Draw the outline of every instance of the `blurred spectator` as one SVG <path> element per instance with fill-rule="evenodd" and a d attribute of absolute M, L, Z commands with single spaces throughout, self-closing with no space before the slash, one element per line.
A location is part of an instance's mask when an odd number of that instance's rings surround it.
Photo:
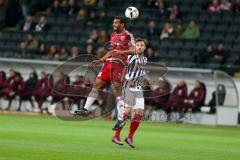
<path fill-rule="evenodd" d="M 67 15 L 71 16 L 77 14 L 77 13 L 79 9 L 75 0 L 68 0 L 68 2 L 66 6 L 64 8 L 64 13 Z"/>
<path fill-rule="evenodd" d="M 146 56 L 148 59 L 148 61 L 152 62 L 156 62 L 158 59 L 158 58 L 155 54 L 155 50 L 154 52 L 153 48 L 150 47 L 147 49 Z"/>
<path fill-rule="evenodd" d="M 21 5 L 22 13 L 25 18 L 29 15 L 31 4 L 31 0 L 19 0 L 19 2 Z"/>
<path fill-rule="evenodd" d="M 89 36 L 89 40 L 88 38 L 87 43 L 94 43 L 95 44 L 98 40 L 98 33 L 96 29 L 94 29 L 90 32 Z"/>
<path fill-rule="evenodd" d="M 99 33 L 98 41 L 97 42 L 99 46 L 103 46 L 106 41 L 107 43 L 108 37 L 106 33 L 107 32 L 103 30 L 102 29 Z"/>
<path fill-rule="evenodd" d="M 79 86 L 83 87 L 84 85 L 84 79 L 83 81 L 84 77 L 80 75 L 75 75 L 75 80 L 72 84 L 75 86 Z"/>
<path fill-rule="evenodd" d="M 49 49 L 47 44 L 40 44 L 39 50 L 39 54 L 42 56 L 44 56 L 48 55 L 48 53 Z"/>
<path fill-rule="evenodd" d="M 169 38 L 173 36 L 174 34 L 174 30 L 173 25 L 169 23 L 165 23 L 164 28 L 163 26 L 162 32 L 160 36 L 160 39 Z"/>
<path fill-rule="evenodd" d="M 201 64 L 205 64 L 209 62 L 209 58 L 213 55 L 214 55 L 214 49 L 212 45 L 208 45 L 206 50 L 202 51 L 204 52 L 199 55 L 197 55 L 196 60 L 197 63 Z"/>
<path fill-rule="evenodd" d="M 81 96 L 79 96 L 79 91 L 81 91 L 81 93 L 85 93 L 86 92 L 85 87 L 86 87 L 84 83 L 84 77 L 80 75 L 75 75 L 75 80 L 72 84 L 73 86 L 72 92 L 72 96 L 70 96 L 71 98 L 74 102 L 75 103 L 77 104 L 78 108 L 82 107 L 79 105 L 81 105 L 81 101 L 85 101 L 86 98 Z"/>
<path fill-rule="evenodd" d="M 158 13 L 159 17 L 168 17 L 168 13 L 167 8 L 164 1 L 159 1 L 158 6 Z"/>
<path fill-rule="evenodd" d="M 221 42 L 218 46 L 217 50 L 214 52 L 213 53 L 215 54 L 211 55 L 210 59 L 210 63 L 219 64 L 223 64 L 227 55 L 227 53 L 224 47 L 224 44 L 222 43 Z"/>
<path fill-rule="evenodd" d="M 52 99 L 51 104 L 53 104 L 59 102 L 65 98 L 65 97 L 67 97 L 60 93 L 66 93 L 67 86 L 70 84 L 70 80 L 68 76 L 63 72 L 60 72 L 58 78 L 59 79 L 54 80 L 53 88 L 54 92 L 51 93 Z M 64 106 L 63 106 L 64 108 L 66 107 Z M 58 77 L 53 77 L 56 78 Z"/>
<path fill-rule="evenodd" d="M 11 86 L 12 84 L 13 86 L 14 79 L 16 72 L 14 69 L 10 69 L 9 72 L 9 76 L 6 82 L 7 82 L 7 84 Z"/>
<path fill-rule="evenodd" d="M 108 18 L 107 13 L 107 12 L 103 10 L 99 12 L 98 13 L 97 23 L 105 25 L 107 28 L 111 22 L 112 21 Z M 105 24 L 102 23 L 103 21 L 104 23 Z"/>
<path fill-rule="evenodd" d="M 178 18 L 180 18 L 180 13 L 178 7 L 178 6 L 179 5 L 175 4 L 170 8 L 169 9 L 169 18 L 170 20 L 174 20 Z"/>
<path fill-rule="evenodd" d="M 34 19 L 32 15 L 28 15 L 25 19 L 25 21 L 20 24 L 20 30 L 24 32 L 30 31 L 34 31 L 36 24 L 34 21 Z"/>
<path fill-rule="evenodd" d="M 5 23 L 6 27 L 15 27 L 18 23 L 23 17 L 22 14 L 22 10 L 20 5 L 18 1 L 19 0 L 8 0 L 6 5 L 5 18 Z"/>
<path fill-rule="evenodd" d="M 84 26 L 86 23 L 87 19 L 86 15 L 87 17 L 85 9 L 81 8 L 78 12 L 77 16 L 76 17 L 76 23 L 81 26 Z"/>
<path fill-rule="evenodd" d="M 86 47 L 86 50 L 84 54 L 94 54 L 94 48 L 92 44 L 88 44 Z"/>
<path fill-rule="evenodd" d="M 175 33 L 175 37 L 179 38 L 180 37 L 181 37 L 184 31 L 184 27 L 182 23 L 178 23 L 175 28 L 175 32 L 173 33 Z"/>
<path fill-rule="evenodd" d="M 220 12 L 221 10 L 221 8 L 218 0 L 212 0 L 212 1 L 208 6 L 208 12 L 212 13 L 216 12 Z"/>
<path fill-rule="evenodd" d="M 184 99 L 186 99 L 188 95 L 187 86 L 185 81 L 184 80 L 180 80 L 176 86 L 173 90 L 171 94 L 169 99 L 168 104 L 167 114 L 169 115 L 169 114 L 172 110 L 172 108 L 176 109 L 180 114 L 182 113 L 184 108 L 183 109 L 184 103 Z"/>
<path fill-rule="evenodd" d="M 46 16 L 41 16 L 38 23 L 35 28 L 35 31 L 48 31 L 50 28 L 49 24 L 47 22 Z"/>
<path fill-rule="evenodd" d="M 34 91 L 34 97 L 37 103 L 38 107 L 42 113 L 42 106 L 43 104 L 47 99 L 50 95 L 50 88 L 48 78 L 45 72 L 41 72 L 40 77 L 40 78 L 37 83 Z"/>
<path fill-rule="evenodd" d="M 58 16 L 63 12 L 62 9 L 61 5 L 59 0 L 54 0 L 54 1 L 52 5 L 49 10 L 49 14 L 51 15 Z"/>
<path fill-rule="evenodd" d="M 152 8 L 157 8 L 158 4 L 158 0 L 146 0 L 145 4 L 146 4 L 147 7 Z"/>
<path fill-rule="evenodd" d="M 28 49 L 37 49 L 38 48 L 38 44 L 39 44 L 38 40 L 36 39 L 34 34 L 29 34 L 28 33 L 27 38 L 24 42 L 21 42 L 20 47 L 22 53 L 23 53 Z"/>
<path fill-rule="evenodd" d="M 6 6 L 5 0 L 0 0 L 0 11 L 6 10 L 5 9 L 5 4 Z"/>
<path fill-rule="evenodd" d="M 198 26 L 194 20 L 191 20 L 188 27 L 186 29 L 182 35 L 182 37 L 188 39 L 192 39 L 199 38 L 200 36 L 200 30 Z"/>
<path fill-rule="evenodd" d="M 60 52 L 54 55 L 54 60 L 58 61 L 62 61 L 67 60 L 68 56 L 67 49 L 63 47 L 64 48 L 61 48 Z"/>
<path fill-rule="evenodd" d="M 47 52 L 48 59 L 54 59 L 55 55 L 59 54 L 59 52 L 56 46 L 55 45 L 51 45 L 49 49 L 48 50 L 48 54 Z"/>
<path fill-rule="evenodd" d="M 3 88 L 5 83 L 7 79 L 6 78 L 6 73 L 4 71 L 0 71 L 0 90 Z M 0 95 L 0 97 L 1 97 L 1 96 Z"/>
<path fill-rule="evenodd" d="M 146 103 L 147 107 L 146 110 L 151 112 L 152 109 L 163 109 L 165 112 L 168 108 L 168 102 L 170 95 L 171 87 L 170 83 L 166 80 L 161 80 L 158 87 L 150 93 L 149 98 L 146 99 Z"/>
<path fill-rule="evenodd" d="M 102 8 L 107 7 L 110 5 L 111 5 L 112 0 L 98 0 L 97 3 L 98 7 Z"/>
<path fill-rule="evenodd" d="M 10 109 L 13 99 L 21 93 L 23 93 L 24 88 L 25 84 L 23 80 L 22 75 L 18 72 L 16 72 L 14 77 L 14 81 L 12 85 L 9 86 L 9 91 L 7 97 L 9 101 L 9 103 L 7 109 L 8 110 Z"/>
<path fill-rule="evenodd" d="M 156 22 L 154 20 L 150 20 L 148 23 L 148 27 L 146 32 L 147 36 L 155 36 L 159 35 L 159 34 L 158 30 L 156 26 Z"/>
<path fill-rule="evenodd" d="M 6 92 L 7 80 L 6 73 L 4 71 L 0 71 L 0 98 L 6 96 Z M 1 107 L 0 105 L 0 109 L 1 111 Z"/>
<path fill-rule="evenodd" d="M 95 10 L 92 10 L 89 15 L 89 16 L 87 24 L 89 25 L 93 25 L 96 20 L 98 19 L 97 14 Z"/>
<path fill-rule="evenodd" d="M 79 50 L 78 47 L 74 46 L 73 48 L 72 46 L 71 52 L 71 56 L 72 58 L 76 58 L 79 54 Z"/>
<path fill-rule="evenodd" d="M 29 9 L 31 10 L 29 11 L 31 14 L 35 14 L 37 12 L 46 11 L 46 9 L 50 7 L 52 3 L 52 0 L 30 0 L 31 5 Z"/>
<path fill-rule="evenodd" d="M 0 97 L 4 97 L 8 95 L 10 91 L 10 87 L 13 85 L 14 81 L 14 79 L 16 72 L 14 69 L 10 69 L 9 72 L 9 77 L 4 82 L 1 86 L 0 93 Z M 2 78 L 4 78 L 3 76 Z"/>
<path fill-rule="evenodd" d="M 233 3 L 229 2 L 229 0 L 222 0 L 220 7 L 220 8 L 222 11 L 226 11 L 231 12 L 232 10 L 232 4 Z"/>
<path fill-rule="evenodd" d="M 206 91 L 202 83 L 198 80 L 196 80 L 195 83 L 193 90 L 191 91 L 188 97 L 189 98 L 184 99 L 184 110 L 180 115 L 180 119 L 184 117 L 184 114 L 189 110 L 187 109 L 191 108 L 193 112 L 198 111 L 200 111 L 201 106 L 204 105 L 205 98 L 206 94 Z"/>
<path fill-rule="evenodd" d="M 4 71 L 0 71 L 0 98 L 6 95 L 5 94 L 3 91 L 6 81 L 6 73 Z M 1 106 L 0 105 L 0 110 L 2 110 Z"/>
<path fill-rule="evenodd" d="M 84 0 L 84 4 L 87 6 L 95 6 L 97 1 L 98 0 Z"/>
<path fill-rule="evenodd" d="M 233 11 L 236 13 L 240 13 L 240 0 L 235 0 L 235 2 L 233 6 Z"/>
<path fill-rule="evenodd" d="M 34 96 L 34 92 L 38 79 L 38 77 L 34 69 L 33 72 L 30 73 L 29 77 L 25 82 L 24 88 L 23 89 L 19 94 L 19 104 L 18 111 L 22 111 L 21 110 L 22 101 L 29 101 L 31 104 L 32 108 L 34 108 L 34 104 L 32 98 L 33 94 Z"/>

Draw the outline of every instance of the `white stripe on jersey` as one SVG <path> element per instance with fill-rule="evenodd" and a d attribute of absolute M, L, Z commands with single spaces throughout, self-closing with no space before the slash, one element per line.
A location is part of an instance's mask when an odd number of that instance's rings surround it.
<path fill-rule="evenodd" d="M 129 55 L 128 58 L 128 67 L 126 75 L 126 79 L 128 80 L 132 80 L 134 83 L 138 83 L 138 82 L 141 78 L 142 77 L 145 75 L 146 75 L 145 70 L 143 67 L 147 62 L 147 58 L 142 56 L 134 55 Z"/>

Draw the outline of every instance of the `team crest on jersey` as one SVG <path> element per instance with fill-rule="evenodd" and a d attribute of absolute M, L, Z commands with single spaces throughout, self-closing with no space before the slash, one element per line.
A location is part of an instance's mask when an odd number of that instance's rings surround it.
<path fill-rule="evenodd" d="M 121 36 L 120 39 L 122 41 L 124 41 L 125 37 L 126 36 Z"/>

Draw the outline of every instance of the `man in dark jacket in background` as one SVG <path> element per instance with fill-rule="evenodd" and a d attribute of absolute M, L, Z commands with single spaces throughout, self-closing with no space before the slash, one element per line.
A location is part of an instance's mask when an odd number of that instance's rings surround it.
<path fill-rule="evenodd" d="M 25 85 L 23 90 L 19 93 L 19 106 L 18 111 L 21 111 L 21 107 L 22 101 L 26 101 L 26 100 L 30 101 L 32 108 L 34 108 L 34 104 L 32 98 L 38 79 L 37 75 L 35 71 L 34 71 L 32 72 L 31 72 L 28 80 L 26 82 L 25 80 Z"/>
<path fill-rule="evenodd" d="M 25 84 L 23 79 L 20 73 L 18 72 L 16 72 L 14 77 L 14 81 L 12 85 L 8 86 L 8 91 L 9 89 L 7 97 L 9 101 L 9 106 L 8 104 L 7 110 L 9 110 L 11 106 L 12 102 L 15 97 L 20 95 L 20 93 L 22 93 L 25 87 Z"/>
<path fill-rule="evenodd" d="M 184 80 L 179 81 L 178 83 L 172 92 L 169 99 L 167 113 L 169 117 L 169 115 L 172 109 L 173 108 L 177 110 L 179 114 L 182 114 L 184 107 L 184 99 L 186 99 L 188 94 L 187 90 L 187 86 Z"/>
<path fill-rule="evenodd" d="M 193 90 L 191 91 L 189 95 L 184 101 L 184 112 L 180 115 L 180 119 L 184 117 L 184 114 L 189 110 L 187 109 L 191 108 L 193 112 L 200 111 L 201 106 L 204 105 L 205 98 L 206 92 L 202 84 L 199 80 L 196 80 Z"/>
<path fill-rule="evenodd" d="M 40 108 L 41 114 L 42 112 L 42 106 L 43 104 L 47 99 L 50 95 L 50 87 L 48 77 L 45 72 L 41 72 L 40 78 L 37 83 L 35 89 L 34 93 L 34 97 L 38 105 L 39 110 Z"/>

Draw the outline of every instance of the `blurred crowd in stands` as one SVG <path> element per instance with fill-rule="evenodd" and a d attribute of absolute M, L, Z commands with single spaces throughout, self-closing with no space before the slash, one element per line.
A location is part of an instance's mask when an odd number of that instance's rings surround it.
<path fill-rule="evenodd" d="M 106 29 L 97 27 L 97 23 L 104 23 L 108 29 L 111 28 L 111 20 L 108 16 L 108 8 L 114 5 L 112 0 L 85 0 L 80 2 L 75 0 L 37 0 L 33 1 L 29 0 L 0 0 L 0 8 L 5 10 L 5 27 L 17 27 L 18 30 L 29 33 L 25 40 L 18 44 L 20 56 L 25 55 L 30 51 L 39 55 L 44 59 L 60 61 L 67 60 L 72 57 L 75 57 L 79 54 L 94 54 L 100 57 L 105 54 L 104 45 L 109 39 L 109 34 Z M 160 25 L 157 18 L 150 19 L 143 25 L 147 26 L 142 32 L 147 41 L 149 41 L 146 55 L 149 59 L 149 61 L 159 61 L 161 55 L 165 50 L 161 51 L 152 44 L 165 39 L 176 38 L 191 40 L 198 39 L 204 29 L 199 27 L 197 19 L 190 19 L 187 25 L 182 20 L 186 13 L 181 13 L 178 2 L 169 4 L 167 0 L 142 0 L 141 2 L 146 8 L 158 10 L 158 18 L 165 18 L 169 21 Z M 48 16 L 55 17 L 68 16 L 70 22 L 80 27 L 89 28 L 88 37 L 82 42 L 81 46 L 77 45 L 68 46 L 60 45 L 57 42 L 65 41 L 47 34 L 48 39 L 54 43 L 48 43 L 39 39 L 35 34 L 39 32 L 48 32 L 56 29 L 56 25 L 49 23 Z M 219 43 L 217 48 L 209 42 L 206 51 L 200 51 L 204 53 L 195 54 L 192 62 L 198 64 L 207 64 L 210 62 L 217 64 L 223 65 L 230 51 L 228 46 L 226 50 L 224 42 Z M 205 6 L 198 6 L 211 13 L 218 13 L 227 12 L 238 13 L 240 10 L 240 0 L 213 0 L 211 1 L 206 1 Z M 69 39 L 73 42 L 79 41 L 74 34 Z M 160 38 L 157 40 L 155 39 L 156 35 Z M 36 15 L 42 15 L 37 19 Z M 66 31 L 71 32 L 71 28 Z M 97 6 L 99 10 L 95 10 Z M 66 39 L 64 35 L 62 39 Z"/>
<path fill-rule="evenodd" d="M 47 59 L 56 60 L 66 60 L 70 57 L 72 57 L 71 48 L 66 48 L 53 45 L 49 46 L 48 44 L 41 44 L 38 39 L 34 36 L 34 32 L 44 31 L 48 31 L 51 29 L 51 25 L 49 24 L 46 16 L 41 16 L 38 21 L 35 21 L 34 15 L 38 12 L 45 11 L 49 15 L 59 16 L 63 15 L 67 16 L 74 17 L 74 22 L 83 27 L 91 25 L 96 22 L 101 21 L 107 17 L 107 7 L 111 6 L 111 0 L 84 0 L 81 6 L 78 5 L 77 1 L 73 0 L 38 0 L 34 1 L 26 0 L 9 0 L 7 3 L 3 0 L 0 3 L 1 8 L 6 7 L 6 15 L 5 22 L 6 26 L 18 26 L 19 30 L 26 32 L 32 32 L 32 34 L 27 36 L 27 38 L 25 42 L 19 44 L 20 53 L 24 53 L 28 49 L 36 50 L 36 52 L 46 55 Z M 201 36 L 200 28 L 194 19 L 190 21 L 188 27 L 181 23 L 181 14 L 177 4 L 169 5 L 165 0 L 146 0 L 145 5 L 149 8 L 159 8 L 159 17 L 165 17 L 171 20 L 179 20 L 178 24 L 165 23 L 160 31 L 155 20 L 149 20 L 147 29 L 145 32 L 146 38 L 149 39 L 153 36 L 159 35 L 160 39 L 170 38 L 177 37 L 175 38 L 195 39 Z M 106 32 L 107 31 L 94 29 L 89 33 L 89 37 L 86 42 L 87 45 L 85 49 L 78 48 L 79 52 L 82 51 L 88 54 L 94 54 L 98 51 L 100 55 L 103 54 L 103 44 L 108 41 L 108 36 Z M 212 0 L 212 2 L 207 3 L 205 8 L 210 12 L 222 12 L 226 11 L 231 12 L 239 12 L 239 0 L 233 2 L 226 0 Z M 150 49 L 147 55 L 150 59 L 157 62 L 159 53 L 149 44 Z M 102 7 L 102 10 L 98 11 L 94 9 L 95 6 Z M 75 48 L 79 46 L 74 46 Z"/>
<path fill-rule="evenodd" d="M 69 100 L 71 99 L 73 103 L 80 107 L 85 103 L 86 97 L 82 96 L 83 95 L 87 96 L 91 89 L 92 85 L 89 79 L 85 79 L 80 75 L 75 75 L 74 80 L 71 80 L 69 76 L 66 75 L 62 72 L 60 72 L 55 81 L 52 76 L 53 75 L 43 72 L 38 76 L 34 69 L 32 71 L 29 75 L 28 79 L 24 80 L 21 74 L 13 69 L 9 69 L 8 77 L 4 71 L 0 71 L 0 100 L 8 100 L 8 106 L 4 106 L 5 110 L 10 110 L 12 106 L 12 101 L 17 99 L 19 100 L 17 111 L 21 111 L 22 103 L 24 101 L 29 101 L 33 109 L 37 107 L 42 114 L 43 112 L 43 104 L 48 101 L 51 104 L 57 103 L 67 98 Z M 146 114 L 151 114 L 154 110 L 158 110 L 160 109 L 166 112 L 167 115 L 171 115 L 171 112 L 178 112 L 182 118 L 185 114 L 190 109 L 194 112 L 200 112 L 201 107 L 205 105 L 205 99 L 207 90 L 205 84 L 197 79 L 195 83 L 193 89 L 189 92 L 186 82 L 184 80 L 180 80 L 173 89 L 169 81 L 163 78 L 153 89 L 149 87 L 145 88 L 146 91 L 144 92 L 146 108 L 145 110 Z M 207 105 L 211 106 L 210 112 L 213 113 L 215 112 L 216 102 L 216 92 L 214 92 L 211 101 Z M 101 94 L 101 102 L 96 102 L 97 105 L 104 104 L 106 105 L 107 101 L 107 95 Z M 225 94 L 225 88 L 222 84 L 217 94 Z M 219 103 L 223 103 L 225 95 L 219 95 L 223 98 L 219 98 Z M 64 89 L 69 89 L 69 85 L 71 90 L 67 90 L 72 94 L 66 94 Z M 57 89 L 57 92 L 53 91 L 53 87 Z M 64 94 L 59 93 L 63 90 Z M 108 88 L 104 88 L 105 92 Z"/>

